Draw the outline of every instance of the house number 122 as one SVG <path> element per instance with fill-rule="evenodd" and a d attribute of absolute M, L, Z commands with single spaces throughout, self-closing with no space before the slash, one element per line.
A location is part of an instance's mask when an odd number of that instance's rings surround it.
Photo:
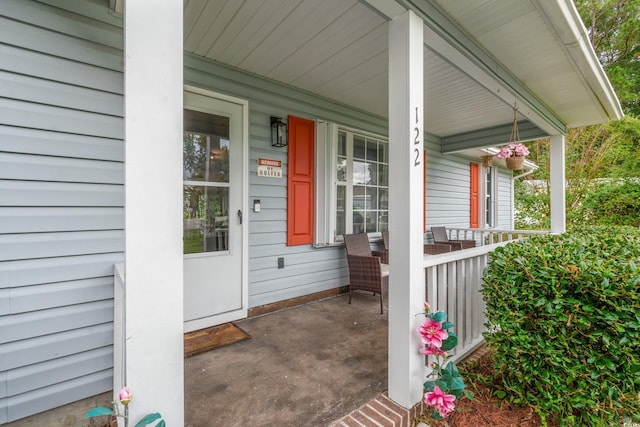
<path fill-rule="evenodd" d="M 415 134 L 414 141 L 413 140 L 415 157 L 414 163 L 414 167 L 418 167 L 421 163 L 420 158 L 420 152 L 419 145 L 421 144 L 420 137 L 420 130 L 418 125 L 419 121 L 419 111 L 417 106 L 415 109 L 416 117 L 414 130 Z"/>

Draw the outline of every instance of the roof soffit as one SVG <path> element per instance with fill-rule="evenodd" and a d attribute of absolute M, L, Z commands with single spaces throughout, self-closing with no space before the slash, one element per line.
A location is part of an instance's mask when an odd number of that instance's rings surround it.
<path fill-rule="evenodd" d="M 431 49 L 452 63 L 509 105 L 517 103 L 520 114 L 550 135 L 566 133 L 566 126 L 563 120 L 537 96 L 501 62 L 461 27 L 442 9 L 428 0 L 396 0 L 416 13 L 422 18 L 425 24 L 425 41 Z M 447 4 L 467 4 L 470 2 L 447 2 Z M 494 0 L 488 0 L 483 3 L 490 3 Z"/>
<path fill-rule="evenodd" d="M 519 78 L 524 85 L 559 112 L 569 128 L 588 124 L 594 124 L 621 117 L 621 110 L 614 92 L 588 40 L 584 26 L 571 0 L 532 0 L 515 2 L 511 0 L 487 0 L 474 2 L 433 0 L 461 28 L 480 44 L 490 50 L 498 61 Z"/>

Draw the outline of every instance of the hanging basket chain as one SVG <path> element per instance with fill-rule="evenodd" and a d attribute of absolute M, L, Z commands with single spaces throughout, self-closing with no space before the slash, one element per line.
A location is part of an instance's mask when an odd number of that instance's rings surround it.
<path fill-rule="evenodd" d="M 514 103 L 513 111 L 514 113 L 514 119 L 512 128 L 510 136 L 510 143 L 514 143 L 520 140 L 519 132 L 517 124 L 517 113 L 518 109 L 516 105 L 516 103 Z"/>

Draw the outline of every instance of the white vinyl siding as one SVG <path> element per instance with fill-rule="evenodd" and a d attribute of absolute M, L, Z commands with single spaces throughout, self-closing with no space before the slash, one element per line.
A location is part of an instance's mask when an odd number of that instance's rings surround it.
<path fill-rule="evenodd" d="M 113 339 L 113 265 L 123 261 L 124 240 L 123 49 L 122 20 L 109 14 L 107 2 L 3 0 L 0 10 L 0 424 L 9 422 L 112 389 Z"/>

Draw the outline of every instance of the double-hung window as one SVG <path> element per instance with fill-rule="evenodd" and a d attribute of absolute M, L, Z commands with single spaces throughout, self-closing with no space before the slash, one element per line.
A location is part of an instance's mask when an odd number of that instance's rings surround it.
<path fill-rule="evenodd" d="M 326 171 L 316 181 L 318 191 L 316 225 L 316 245 L 330 244 L 341 241 L 343 234 L 360 233 L 378 233 L 388 229 L 388 207 L 389 193 L 388 181 L 389 177 L 388 142 L 386 138 L 360 131 L 329 124 L 319 123 L 318 142 L 317 153 L 322 164 L 318 164 L 318 171 L 322 170 Z"/>
<path fill-rule="evenodd" d="M 496 168 L 491 167 L 484 168 L 484 213 L 483 228 L 492 228 L 497 225 L 496 216 L 497 212 L 496 205 L 496 198 L 497 188 L 496 181 L 497 179 Z"/>

